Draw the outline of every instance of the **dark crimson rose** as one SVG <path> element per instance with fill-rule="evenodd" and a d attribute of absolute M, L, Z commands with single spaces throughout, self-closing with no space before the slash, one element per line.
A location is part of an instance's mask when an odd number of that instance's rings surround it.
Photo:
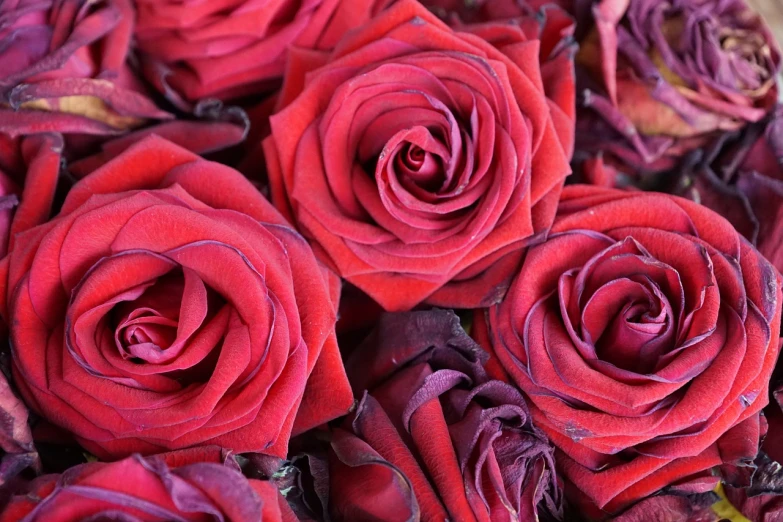
<path fill-rule="evenodd" d="M 385 6 L 391 0 L 312 0 L 305 2 L 289 0 L 136 0 L 138 12 L 135 36 L 142 54 L 143 64 L 147 78 L 172 101 L 179 106 L 208 97 L 214 97 L 224 100 L 252 94 L 275 87 L 283 76 L 288 50 L 292 46 L 307 49 L 329 50 L 346 31 L 363 23 Z"/>
<path fill-rule="evenodd" d="M 726 135 L 711 148 L 696 168 L 685 168 L 679 189 L 681 193 L 723 215 L 735 228 L 756 245 L 760 252 L 779 269 L 783 271 L 783 107 L 778 107 L 769 120 L 750 128 L 741 137 Z"/>
<path fill-rule="evenodd" d="M 15 381 L 25 401 L 44 418 L 72 432 L 85 448 L 102 458 L 117 458 L 137 452 L 144 454 L 214 443 L 238 452 L 252 451 L 284 457 L 290 433 L 299 433 L 345 413 L 353 402 L 334 336 L 339 281 L 318 263 L 308 245 L 240 174 L 220 164 L 209 162 L 160 138 L 150 136 L 77 183 L 70 191 L 58 216 L 44 224 L 17 234 L 10 253 L 3 262 L 4 318 L 9 319 Z"/>
<path fill-rule="evenodd" d="M 0 132 L 17 135 L 51 131 L 95 135 L 118 134 L 141 125 L 150 119 L 169 119 L 171 115 L 161 110 L 145 96 L 143 88 L 126 63 L 135 15 L 130 0 L 4 0 L 0 5 L 0 105 Z"/>
<path fill-rule="evenodd" d="M 354 413 L 334 432 L 327 464 L 314 473 L 316 491 L 329 491 L 329 497 L 322 499 L 332 520 L 513 521 L 537 520 L 538 512 L 558 512 L 559 494 L 554 474 L 553 452 L 544 435 L 532 426 L 526 404 L 518 390 L 503 382 L 489 379 L 481 365 L 487 356 L 461 328 L 458 317 L 452 311 L 431 311 L 383 315 L 375 331 L 345 364 L 354 390 L 362 399 Z"/>
<path fill-rule="evenodd" d="M 773 37 L 761 19 L 741 0 L 599 0 L 581 11 L 588 13 L 577 21 L 585 27 L 591 26 L 581 44 L 577 62 L 585 70 L 581 88 L 584 111 L 577 126 L 577 149 L 593 152 L 604 150 L 612 160 L 628 166 L 631 173 L 658 172 L 673 167 L 684 153 L 705 143 L 724 132 L 739 129 L 748 123 L 761 120 L 775 104 L 778 91 L 776 77 L 780 69 L 780 53 Z"/>
<path fill-rule="evenodd" d="M 599 154 L 586 156 L 579 155 L 574 157 L 573 162 L 575 165 L 573 179 L 580 183 L 610 188 L 615 187 L 619 188 L 631 186 L 633 178 L 627 175 L 615 166 L 604 160 L 603 154 L 599 152 Z"/>
<path fill-rule="evenodd" d="M 404 311 L 424 301 L 450 307 L 472 307 L 497 301 L 519 260 L 521 248 L 550 227 L 559 193 L 570 168 L 568 162 L 572 146 L 574 98 L 573 63 L 567 58 L 552 61 L 559 65 L 545 74 L 539 62 L 541 42 L 528 36 L 521 26 L 510 24 L 484 24 L 452 30 L 414 0 L 401 0 L 361 28 L 349 33 L 333 53 L 291 52 L 287 78 L 279 100 L 280 112 L 271 117 L 271 135 L 264 143 L 274 204 L 293 220 L 314 246 L 316 253 L 343 277 L 370 295 L 387 310 Z"/>
<path fill-rule="evenodd" d="M 274 486 L 269 482 L 244 478 L 233 458 L 222 453 L 220 448 L 209 447 L 168 453 L 146 458 L 136 455 L 111 463 L 88 463 L 71 468 L 61 475 L 44 475 L 26 484 L 17 491 L 0 515 L 1 522 L 93 522 L 106 521 L 161 522 L 165 521 L 266 522 L 296 521 L 295 517 Z"/>
<path fill-rule="evenodd" d="M 763 428 L 758 412 L 768 403 L 769 380 L 779 352 L 781 284 L 777 271 L 719 215 L 690 201 L 668 195 L 573 185 L 564 189 L 557 217 L 547 242 L 530 249 L 504 301 L 488 311 L 490 349 L 528 398 L 533 420 L 557 446 L 557 463 L 575 499 L 588 509 L 592 504 L 612 513 L 665 487 L 721 464 L 740 463 L 755 457 Z"/>

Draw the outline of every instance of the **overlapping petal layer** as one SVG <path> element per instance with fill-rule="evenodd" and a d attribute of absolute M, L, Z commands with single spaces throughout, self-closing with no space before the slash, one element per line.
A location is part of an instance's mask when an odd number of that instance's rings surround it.
<path fill-rule="evenodd" d="M 334 338 L 337 279 L 318 264 L 308 246 L 246 180 L 229 168 L 203 160 L 163 139 L 151 136 L 75 184 L 56 219 L 19 234 L 7 260 L 6 288 L 16 380 L 25 399 L 48 420 L 73 432 L 86 448 L 107 458 L 214 442 L 231 449 L 284 456 L 291 431 L 300 432 L 346 412 L 352 402 Z"/>
<path fill-rule="evenodd" d="M 0 515 L 2 522 L 71 522 L 107 520 L 128 521 L 200 521 L 209 519 L 219 522 L 279 522 L 297 520 L 274 486 L 268 482 L 243 478 L 236 462 L 217 447 L 207 447 L 168 453 L 148 458 L 135 455 L 114 463 L 88 463 L 70 469 L 61 475 L 44 475 L 28 483 L 19 485 Z"/>
<path fill-rule="evenodd" d="M 779 350 L 781 290 L 778 272 L 722 218 L 705 208 L 680 198 L 575 185 L 564 190 L 557 219 L 547 242 L 530 250 L 515 282 L 503 302 L 489 311 L 490 343 L 505 370 L 530 398 L 532 417 L 558 447 L 558 466 L 581 496 L 601 508 L 613 511 L 675 482 L 722 463 L 756 456 L 761 429 L 758 412 L 766 405 L 770 378 Z"/>

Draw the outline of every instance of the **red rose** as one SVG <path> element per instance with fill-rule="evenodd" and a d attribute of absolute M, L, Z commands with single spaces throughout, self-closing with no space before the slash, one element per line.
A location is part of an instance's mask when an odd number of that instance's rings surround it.
<path fill-rule="evenodd" d="M 295 517 L 274 486 L 270 482 L 243 478 L 236 461 L 222 453 L 219 447 L 179 451 L 147 458 L 135 455 L 114 463 L 88 463 L 71 468 L 61 475 L 45 475 L 34 480 L 16 492 L 0 515 L 1 522 L 73 522 L 107 520 L 160 521 L 202 521 L 239 522 L 296 521 Z"/>
<path fill-rule="evenodd" d="M 553 450 L 542 433 L 532 426 L 525 402 L 518 390 L 503 382 L 488 378 L 482 366 L 487 356 L 460 327 L 459 318 L 451 311 L 435 310 L 400 314 L 385 314 L 372 334 L 345 364 L 355 393 L 363 399 L 341 429 L 334 430 L 327 462 L 310 466 L 316 491 L 329 491 L 326 510 L 333 520 L 423 520 L 486 521 L 537 520 L 539 514 L 559 511 L 559 493 L 554 475 Z"/>
<path fill-rule="evenodd" d="M 402 0 L 342 40 L 333 53 L 292 52 L 279 106 L 282 110 L 271 117 L 271 135 L 264 143 L 274 204 L 294 220 L 326 263 L 389 310 L 407 310 L 424 301 L 451 307 L 469 307 L 494 302 L 501 295 L 526 243 L 547 230 L 553 218 L 557 198 L 570 168 L 568 162 L 573 134 L 573 64 L 567 57 L 557 61 L 559 66 L 545 74 L 539 62 L 540 41 L 529 38 L 519 25 L 491 24 L 465 27 L 463 32 L 453 31 L 415 1 Z"/>
<path fill-rule="evenodd" d="M 147 78 L 171 100 L 180 106 L 207 97 L 216 97 L 223 100 L 257 94 L 276 85 L 283 76 L 288 50 L 292 46 L 310 49 L 331 49 L 344 32 L 363 23 L 382 8 L 390 0 L 314 0 L 307 2 L 291 0 L 272 0 L 259 2 L 251 0 L 137 0 L 138 18 L 135 32 Z"/>
<path fill-rule="evenodd" d="M 611 512 L 706 469 L 756 456 L 761 430 L 759 412 L 768 402 L 769 380 L 779 352 L 781 290 L 778 272 L 718 214 L 687 200 L 665 195 L 574 185 L 564 189 L 557 217 L 548 241 L 531 249 L 504 301 L 489 311 L 490 343 L 502 366 L 527 395 L 534 421 L 557 446 L 558 465 L 575 494 Z"/>
<path fill-rule="evenodd" d="M 46 223 L 17 235 L 15 244 L 3 264 L 11 338 L 15 380 L 26 403 L 50 421 L 73 432 L 81 444 L 96 455 L 107 458 L 212 443 L 240 452 L 251 451 L 284 457 L 290 433 L 298 433 L 345 413 L 352 403 L 334 335 L 338 280 L 316 262 L 311 250 L 245 178 L 228 167 L 209 162 L 156 136 L 141 141 L 73 186 L 58 216 Z"/>
<path fill-rule="evenodd" d="M 144 94 L 144 89 L 126 63 L 133 29 L 134 11 L 129 0 L 7 0 L 0 3 L 0 61 L 3 65 L 0 75 L 0 132 L 16 135 L 50 131 L 96 135 L 117 134 L 141 125 L 149 119 L 169 119 L 171 115 L 159 109 Z"/>

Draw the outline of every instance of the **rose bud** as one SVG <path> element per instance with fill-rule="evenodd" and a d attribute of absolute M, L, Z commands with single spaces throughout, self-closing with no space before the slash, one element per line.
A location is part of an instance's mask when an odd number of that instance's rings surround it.
<path fill-rule="evenodd" d="M 546 232 L 553 218 L 558 195 L 570 168 L 568 164 L 573 135 L 573 68 L 566 60 L 556 74 L 544 74 L 539 62 L 540 40 L 530 39 L 521 27 L 508 24 L 484 24 L 455 32 L 415 1 L 402 0 L 344 38 L 333 53 L 291 52 L 287 78 L 279 99 L 280 111 L 271 118 L 271 136 L 264 141 L 273 203 L 295 222 L 323 261 L 390 311 L 407 311 L 422 302 L 460 308 L 487 305 L 501 297 L 526 245 Z"/>
<path fill-rule="evenodd" d="M 0 3 L 0 79 L 0 130 L 13 136 L 48 131 L 92 135 L 119 134 L 139 126 L 151 119 L 170 119 L 171 115 L 159 109 L 144 93 L 144 88 L 126 63 L 135 15 L 130 0 L 9 0 Z"/>
<path fill-rule="evenodd" d="M 155 521 L 193 521 L 212 520 L 224 522 L 271 522 L 297 520 L 274 486 L 269 482 L 245 478 L 233 458 L 222 453 L 219 447 L 207 447 L 168 453 L 146 458 L 134 455 L 118 462 L 108 463 L 93 462 L 73 467 L 61 475 L 44 475 L 20 487 L 0 514 L 0 522 L 78 522 L 90 520 Z"/>
<path fill-rule="evenodd" d="M 382 515 L 381 520 L 436 520 L 485 521 L 538 520 L 538 513 L 559 511 L 559 494 L 554 474 L 552 450 L 544 436 L 530 422 L 528 410 L 518 390 L 505 383 L 489 379 L 481 365 L 487 356 L 460 327 L 459 318 L 451 311 L 437 310 L 384 315 L 373 333 L 345 364 L 353 387 L 361 400 L 356 410 L 333 435 L 328 462 L 314 477 L 317 491 L 328 491 L 327 510 L 333 520 L 368 520 L 371 514 Z"/>
<path fill-rule="evenodd" d="M 580 123 L 577 128 L 577 149 L 590 152 L 604 151 L 608 158 L 636 174 L 661 172 L 675 166 L 683 154 L 710 141 L 723 132 L 735 130 L 762 119 L 774 106 L 778 93 L 776 77 L 780 69 L 780 54 L 774 38 L 761 19 L 741 0 L 685 0 L 674 2 L 663 0 L 599 0 L 577 22 L 589 28 L 581 43 L 577 64 L 584 74 L 580 81 L 581 102 Z"/>
<path fill-rule="evenodd" d="M 252 0 L 203 0 L 183 2 L 179 0 L 136 0 L 138 16 L 135 32 L 146 77 L 171 101 L 181 108 L 208 96 L 224 101 L 267 91 L 278 86 L 285 68 L 289 47 L 323 50 L 331 49 L 345 32 L 364 23 L 391 0 L 376 0 L 357 2 L 350 0 L 314 0 L 306 2 L 291 0 L 273 0 L 260 3 Z"/>
<path fill-rule="evenodd" d="M 779 270 L 783 270 L 783 217 L 779 211 L 783 206 L 783 107 L 778 107 L 769 119 L 748 129 L 740 136 L 726 135 L 707 151 L 701 162 L 693 168 L 684 168 L 679 192 L 723 215 L 739 231 L 757 247 Z"/>
<path fill-rule="evenodd" d="M 575 185 L 564 188 L 556 220 L 547 242 L 530 249 L 504 301 L 488 311 L 489 335 L 482 342 L 526 395 L 534 422 L 555 443 L 558 467 L 566 481 L 566 492 L 586 510 L 615 512 L 663 488 L 719 465 L 741 463 L 756 456 L 763 427 L 759 413 L 768 401 L 769 382 L 779 351 L 781 280 L 776 270 L 718 214 L 689 200 L 667 195 Z"/>
<path fill-rule="evenodd" d="M 15 381 L 27 405 L 53 424 L 69 430 L 87 450 L 104 459 L 179 449 L 194 445 L 215 444 L 240 452 L 257 452 L 284 458 L 289 437 L 346 413 L 353 401 L 337 348 L 334 331 L 339 280 L 317 262 L 310 248 L 243 176 L 228 167 L 205 160 L 158 137 L 147 137 L 81 180 L 70 190 L 59 214 L 50 221 L 16 235 L 15 242 L 3 264 L 3 318 L 9 319 Z"/>

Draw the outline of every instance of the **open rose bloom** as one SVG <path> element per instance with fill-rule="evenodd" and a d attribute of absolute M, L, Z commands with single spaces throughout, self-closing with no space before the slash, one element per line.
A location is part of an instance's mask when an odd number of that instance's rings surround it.
<path fill-rule="evenodd" d="M 534 421 L 558 447 L 557 462 L 576 502 L 614 512 L 661 489 L 725 463 L 739 463 L 755 458 L 764 424 L 758 413 L 768 403 L 769 381 L 779 352 L 781 291 L 779 273 L 719 215 L 686 199 L 577 185 L 565 188 L 557 218 L 547 242 L 531 249 L 503 303 L 489 309 L 489 334 L 484 341 L 513 381 L 526 393 Z"/>
<path fill-rule="evenodd" d="M 585 32 L 577 61 L 582 72 L 580 79 L 581 105 L 584 109 L 577 126 L 577 149 L 588 154 L 603 151 L 632 176 L 671 169 L 684 153 L 709 141 L 724 132 L 739 129 L 764 117 L 776 103 L 778 90 L 776 78 L 780 68 L 780 55 L 777 44 L 762 20 L 741 0 L 602 0 L 597 2 L 579 1 L 580 27 Z"/>
<path fill-rule="evenodd" d="M 84 447 L 105 458 L 209 444 L 285 457 L 289 436 L 346 413 L 353 402 L 336 346 L 334 328 L 339 281 L 318 263 L 308 245 L 238 172 L 201 158 L 162 139 L 151 136 L 84 178 L 70 191 L 57 218 L 18 233 L 8 256 L 3 260 L 4 317 L 10 323 L 14 378 L 26 402 L 45 419 L 72 432 Z"/>
<path fill-rule="evenodd" d="M 402 0 L 342 40 L 333 53 L 292 52 L 286 82 L 279 96 L 280 111 L 271 117 L 271 135 L 264 143 L 273 202 L 312 243 L 321 260 L 388 310 L 408 310 L 422 302 L 464 308 L 494 303 L 502 294 L 526 244 L 546 232 L 553 218 L 558 196 L 570 169 L 568 162 L 573 140 L 574 85 L 572 56 L 564 52 L 541 66 L 542 43 L 535 25 L 532 37 L 515 24 L 481 24 L 452 30 L 415 1 Z"/>

